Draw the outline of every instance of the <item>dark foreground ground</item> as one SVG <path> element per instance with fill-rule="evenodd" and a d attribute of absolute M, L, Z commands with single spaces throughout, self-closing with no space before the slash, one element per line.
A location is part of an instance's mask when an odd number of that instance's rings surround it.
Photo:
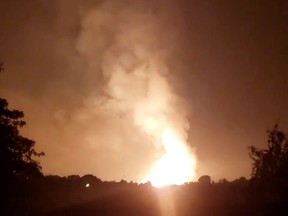
<path fill-rule="evenodd" d="M 8 193 L 2 198 L 0 215 L 7 215 L 24 216 L 29 215 L 58 216 L 91 216 L 95 215 L 100 216 L 109 215 L 129 216 L 133 215 L 142 216 L 203 216 L 224 216 L 229 215 L 233 216 L 281 215 L 288 215 L 288 208 L 287 193 L 285 189 L 276 186 L 256 185 L 243 178 L 230 182 L 225 181 L 221 183 L 211 184 L 192 183 L 180 186 L 173 186 L 160 189 L 156 189 L 149 184 L 142 184 L 128 183 L 124 181 L 118 182 L 103 182 L 90 174 L 81 178 L 62 178 L 55 176 L 44 177 L 32 180 L 27 179 L 15 182 L 9 182 L 5 188 Z M 89 183 L 89 187 L 85 186 Z"/>

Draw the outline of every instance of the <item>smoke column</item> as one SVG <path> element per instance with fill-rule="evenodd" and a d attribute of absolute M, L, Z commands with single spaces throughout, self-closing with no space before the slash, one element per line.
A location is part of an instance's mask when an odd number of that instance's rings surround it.
<path fill-rule="evenodd" d="M 178 96 L 174 93 L 166 77 L 171 72 L 167 66 L 167 57 L 170 51 L 169 44 L 165 42 L 165 34 L 158 30 L 162 23 L 151 9 L 143 10 L 143 5 L 132 4 L 128 7 L 119 7 L 116 2 L 104 4 L 91 11 L 83 17 L 82 30 L 77 41 L 77 49 L 85 57 L 87 64 L 86 76 L 98 76 L 104 82 L 95 83 L 95 90 L 87 99 L 85 104 L 86 108 L 91 113 L 96 113 L 100 115 L 113 116 L 122 122 L 131 132 L 127 135 L 132 137 L 136 134 L 142 134 L 139 138 L 144 137 L 143 142 L 152 144 L 157 152 L 154 163 L 140 181 L 151 181 L 154 186 L 163 186 L 173 184 L 182 184 L 195 178 L 196 162 L 195 155 L 187 143 L 189 124 L 186 118 L 185 110 L 181 108 L 181 102 Z"/>

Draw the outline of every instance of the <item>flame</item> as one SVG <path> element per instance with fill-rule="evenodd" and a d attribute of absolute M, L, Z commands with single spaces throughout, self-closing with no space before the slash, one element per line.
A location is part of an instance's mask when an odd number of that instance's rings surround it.
<path fill-rule="evenodd" d="M 174 131 L 168 128 L 163 131 L 162 138 L 162 143 L 164 147 L 166 152 L 155 164 L 147 178 L 152 184 L 153 186 L 157 187 L 161 187 L 169 185 L 180 185 L 192 180 L 195 175 L 196 162 L 195 157 L 192 156 L 187 147 L 185 143 L 179 139 Z"/>
<path fill-rule="evenodd" d="M 144 71 L 142 72 L 150 74 L 150 78 L 148 88 L 148 93 L 136 107 L 134 114 L 135 124 L 141 129 L 150 137 L 152 137 L 152 142 L 157 146 L 163 147 L 165 152 L 163 156 L 158 160 L 155 163 L 143 182 L 150 181 L 154 187 L 161 187 L 169 185 L 180 185 L 193 180 L 196 173 L 196 160 L 195 156 L 187 144 L 186 139 L 189 125 L 186 121 L 185 113 L 180 106 L 176 106 L 176 103 L 180 105 L 178 100 L 178 96 L 172 93 L 171 88 L 165 77 L 161 76 L 156 70 L 166 68 L 158 61 L 154 66 L 155 68 L 151 67 L 151 71 Z"/>

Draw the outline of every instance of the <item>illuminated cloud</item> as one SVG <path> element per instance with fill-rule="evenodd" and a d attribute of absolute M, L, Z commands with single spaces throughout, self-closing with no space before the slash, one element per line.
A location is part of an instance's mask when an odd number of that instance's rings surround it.
<path fill-rule="evenodd" d="M 102 95 L 96 92 L 87 99 L 89 105 L 84 108 L 92 111 L 78 111 L 89 116 L 91 113 L 120 116 L 125 127 L 130 127 L 130 131 L 138 130 L 143 133 L 144 137 L 143 143 L 151 143 L 159 158 L 155 158 L 150 171 L 141 173 L 145 180 L 151 180 L 154 185 L 181 184 L 194 178 L 196 167 L 196 161 L 194 153 L 187 143 L 189 124 L 186 118 L 185 110 L 181 108 L 179 97 L 173 93 L 166 76 L 171 73 L 166 63 L 170 48 L 167 43 L 160 41 L 165 40 L 165 36 L 156 29 L 161 25 L 155 15 L 144 10 L 138 10 L 134 7 L 114 8 L 109 4 L 104 5 L 92 11 L 83 18 L 83 29 L 77 42 L 77 48 L 86 58 L 88 65 L 88 73 L 100 73 L 103 78 Z M 132 133 L 128 136 L 135 136 L 136 135 Z M 95 146 L 97 138 L 95 136 Z M 134 154 L 138 154 L 137 150 Z"/>

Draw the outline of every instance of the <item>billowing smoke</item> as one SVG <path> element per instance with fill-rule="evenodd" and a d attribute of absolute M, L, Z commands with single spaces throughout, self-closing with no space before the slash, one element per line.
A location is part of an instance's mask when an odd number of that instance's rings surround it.
<path fill-rule="evenodd" d="M 174 88 L 185 83 L 180 79 L 187 79 L 180 75 L 182 70 L 172 69 L 181 58 L 177 53 L 182 50 L 180 33 L 182 23 L 179 18 L 175 1 L 151 0 L 121 0 L 97 1 L 65 0 L 49 2 L 38 0 L 19 3 L 17 0 L 6 1 L 2 8 L 13 8 L 17 5 L 17 10 L 2 10 L 0 16 L 9 34 L 0 34 L 1 49 L 6 52 L 0 53 L 0 59 L 5 65 L 5 71 L 0 77 L 0 88 L 2 96 L 8 99 L 11 107 L 23 110 L 28 124 L 23 130 L 24 135 L 35 140 L 37 150 L 46 152 L 46 156 L 40 159 L 45 174 L 69 175 L 74 174 L 83 175 L 89 173 L 97 176 L 104 180 L 116 180 L 151 181 L 156 185 L 175 183 L 179 184 L 192 178 L 195 171 L 195 163 L 194 150 L 187 144 L 189 125 L 186 115 L 186 102 L 176 92 Z"/>
<path fill-rule="evenodd" d="M 154 0 L 58 0 L 51 1 L 34 0 L 0 1 L 0 24 L 3 30 L 0 35 L 0 62 L 4 63 L 4 72 L 0 74 L 0 96 L 8 99 L 10 108 L 24 110 L 27 125 L 21 130 L 24 135 L 36 141 L 36 149 L 47 153 L 40 160 L 44 173 L 64 176 L 74 174 L 83 175 L 89 173 L 97 176 L 104 180 L 127 180 L 140 181 L 150 180 L 156 184 L 168 184 L 154 180 L 161 178 L 171 179 L 175 176 L 188 175 L 172 181 L 177 183 L 192 176 L 195 163 L 193 146 L 197 146 L 197 175 L 210 175 L 215 180 L 225 177 L 231 180 L 243 175 L 248 177 L 251 169 L 251 162 L 248 157 L 246 145 L 266 145 L 264 131 L 279 120 L 287 123 L 287 104 L 283 103 L 287 97 L 287 64 L 282 51 L 288 41 L 282 31 L 287 28 L 285 16 L 277 1 L 266 1 L 259 7 L 258 1 L 228 1 Z"/>
<path fill-rule="evenodd" d="M 78 51 L 85 57 L 88 67 L 85 73 L 92 77 L 96 77 L 102 82 L 95 82 L 95 87 L 81 108 L 74 115 L 74 120 L 79 124 L 96 119 L 97 116 L 101 116 L 101 122 L 105 130 L 115 131 L 117 133 L 109 133 L 110 138 L 104 139 L 108 146 L 114 146 L 115 154 L 125 151 L 125 145 L 121 146 L 122 142 L 130 142 L 130 147 L 134 141 L 136 159 L 138 153 L 145 145 L 153 149 L 154 154 L 150 154 L 150 168 L 139 171 L 138 180 L 151 181 L 154 185 L 159 186 L 170 184 L 180 184 L 192 180 L 195 174 L 195 156 L 187 144 L 189 126 L 184 109 L 178 96 L 174 94 L 167 77 L 171 72 L 167 66 L 168 57 L 172 49 L 170 43 L 165 39 L 167 32 L 161 31 L 161 22 L 151 8 L 143 9 L 143 4 L 139 9 L 137 3 L 124 7 L 117 7 L 113 4 L 105 3 L 83 16 L 82 29 L 76 44 Z M 90 145 L 96 147 L 101 140 L 97 131 L 90 130 L 85 136 Z M 126 158 L 119 158 L 119 160 L 129 160 Z M 110 161 L 103 161 L 104 164 Z"/>

